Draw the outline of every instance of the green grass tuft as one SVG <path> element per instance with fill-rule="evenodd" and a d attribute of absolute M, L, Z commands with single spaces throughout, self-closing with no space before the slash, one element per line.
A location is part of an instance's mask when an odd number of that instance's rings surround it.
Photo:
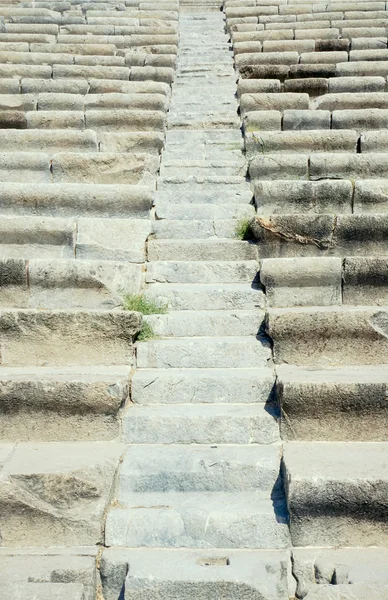
<path fill-rule="evenodd" d="M 141 329 L 137 337 L 137 341 L 145 341 L 154 339 L 158 339 L 151 325 L 145 321 L 143 321 Z"/>
<path fill-rule="evenodd" d="M 235 229 L 235 237 L 240 240 L 247 240 L 251 238 L 252 237 L 251 232 L 251 219 L 249 218 L 243 218 L 237 222 Z"/>
<path fill-rule="evenodd" d="M 168 304 L 159 303 L 151 299 L 148 299 L 142 295 L 130 294 L 125 294 L 123 298 L 123 306 L 124 310 L 128 310 L 140 312 L 144 315 L 159 314 L 164 314 L 168 312 Z"/>

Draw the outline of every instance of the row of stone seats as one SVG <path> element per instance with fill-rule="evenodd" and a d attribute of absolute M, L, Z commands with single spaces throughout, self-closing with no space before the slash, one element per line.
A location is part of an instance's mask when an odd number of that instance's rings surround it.
<path fill-rule="evenodd" d="M 361 546 L 365 562 L 368 558 L 367 546 L 387 547 L 386 509 L 387 421 L 386 398 L 388 352 L 387 265 L 388 222 L 387 218 L 388 150 L 386 141 L 387 24 L 387 4 L 371 2 L 331 2 L 327 5 L 276 0 L 226 0 L 226 24 L 234 49 L 246 153 L 257 215 L 250 223 L 252 236 L 257 242 L 260 261 L 260 280 L 266 292 L 266 332 L 272 340 L 277 376 L 276 388 L 281 412 L 281 431 L 284 442 L 284 478 L 290 517 L 291 540 L 294 546 Z M 298 598 L 319 597 L 318 580 L 306 586 L 295 553 L 293 570 L 298 580 Z M 349 586 L 350 582 L 331 591 L 359 598 L 382 597 L 383 591 Z M 372 568 L 370 581 L 380 581 L 380 574 Z"/>
<path fill-rule="evenodd" d="M 28 597 L 93 600 L 96 596 L 96 544 L 104 544 L 104 518 L 111 502 L 116 472 L 124 447 L 120 442 L 120 413 L 128 401 L 130 373 L 134 362 L 133 342 L 141 327 L 140 314 L 122 310 L 123 294 L 140 292 L 144 282 L 145 241 L 150 232 L 150 213 L 165 136 L 166 120 L 177 54 L 177 2 L 105 1 L 19 2 L 3 0 L 0 7 L 0 134 L 2 153 L 0 172 L 0 333 L 1 362 L 0 379 L 0 460 L 1 464 L 0 537 L 3 545 L 1 587 L 9 600 Z"/>

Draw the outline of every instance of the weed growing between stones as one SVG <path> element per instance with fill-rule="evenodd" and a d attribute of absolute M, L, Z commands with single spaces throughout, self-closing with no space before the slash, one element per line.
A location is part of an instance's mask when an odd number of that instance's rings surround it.
<path fill-rule="evenodd" d="M 125 294 L 123 298 L 123 306 L 124 310 L 128 310 L 140 312 L 144 315 L 157 314 L 163 314 L 167 313 L 168 309 L 168 305 L 163 303 L 158 302 L 151 299 L 146 299 L 143 295 L 129 294 Z"/>
<path fill-rule="evenodd" d="M 249 218 L 243 218 L 237 222 L 235 229 L 235 233 L 234 234 L 237 239 L 243 240 L 247 240 L 251 238 L 251 219 Z"/>
<path fill-rule="evenodd" d="M 141 329 L 137 337 L 137 341 L 145 341 L 153 339 L 156 339 L 157 337 L 151 325 L 145 321 L 143 321 Z"/>

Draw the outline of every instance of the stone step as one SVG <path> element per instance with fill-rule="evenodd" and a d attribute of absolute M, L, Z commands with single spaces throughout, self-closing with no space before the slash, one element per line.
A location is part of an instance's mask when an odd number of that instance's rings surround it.
<path fill-rule="evenodd" d="M 208 336 L 212 335 L 217 336 L 242 336 L 257 335 L 259 329 L 264 317 L 264 312 L 259 310 L 204 310 L 197 309 L 193 310 L 183 310 L 173 311 L 163 315 L 150 315 L 145 318 L 145 321 L 150 324 L 156 336 L 165 338 L 170 337 L 185 337 Z M 213 302 L 209 300 L 206 306 L 211 306 Z"/>
<path fill-rule="evenodd" d="M 212 337 L 184 338 L 150 341 L 138 344 L 137 351 L 137 368 L 235 368 L 266 367 L 270 357 L 270 349 L 268 344 L 247 336 L 245 337 L 222 337 L 218 338 Z"/>
<path fill-rule="evenodd" d="M 325 368 L 349 365 L 376 365 L 388 362 L 388 310 L 384 307 L 345 307 L 331 307 L 287 308 L 269 309 L 266 318 L 267 322 L 266 329 L 273 342 L 274 360 L 280 364 L 285 362 L 302 366 L 313 366 L 319 368 Z"/>
<path fill-rule="evenodd" d="M 47 443 L 39 444 L 1 444 L 2 461 L 0 490 L 1 488 L 2 544 L 9 547 L 54 546 L 94 545 L 103 542 L 103 537 L 101 524 L 106 510 L 111 500 L 113 483 L 119 460 L 124 448 L 122 444 L 107 442 Z"/>
<path fill-rule="evenodd" d="M 264 306 L 265 298 L 261 290 L 252 288 L 244 284 L 183 284 L 157 283 L 148 287 L 145 293 L 147 297 L 152 299 L 159 303 L 168 305 L 170 309 L 174 310 L 191 311 L 205 311 L 211 307 L 211 312 L 219 310 L 246 310 L 250 311 L 255 308 Z"/>
<path fill-rule="evenodd" d="M 227 110 L 220 114 L 218 110 L 208 110 L 206 114 L 201 114 L 197 116 L 190 111 L 184 112 L 180 112 L 174 115 L 169 114 L 168 121 L 168 129 L 186 129 L 187 127 L 191 127 L 200 129 L 209 128 L 223 129 L 228 127 L 232 128 L 239 129 L 240 125 L 240 120 L 235 110 Z"/>
<path fill-rule="evenodd" d="M 284 365 L 280 365 L 277 369 L 278 378 L 277 389 L 283 417 L 281 421 L 282 438 L 286 440 L 325 441 L 371 441 L 382 442 L 387 441 L 387 431 L 388 415 L 386 402 L 388 383 L 388 372 L 387 365 L 370 365 L 366 368 L 354 367 L 347 367 L 325 370 L 312 370 Z"/>
<path fill-rule="evenodd" d="M 253 194 L 243 178 L 241 178 L 239 184 L 233 187 L 229 187 L 227 181 L 223 187 L 221 182 L 216 182 L 214 185 L 210 182 L 192 181 L 191 184 L 166 181 L 165 182 L 160 178 L 157 184 L 158 189 L 157 196 L 157 201 L 163 204 L 169 203 L 174 206 L 183 205 L 189 211 L 191 205 L 203 204 L 219 206 L 230 206 L 234 208 L 238 205 L 249 205 L 252 201 Z"/>
<path fill-rule="evenodd" d="M 316 153 L 329 152 L 333 153 L 348 152 L 356 153 L 359 136 L 356 130 L 349 130 L 345 127 L 341 129 L 325 131 L 330 120 L 330 114 L 325 111 L 317 111 L 318 115 L 310 114 L 316 111 L 285 111 L 283 118 L 283 127 L 292 131 L 254 131 L 253 123 L 249 123 L 249 130 L 246 134 L 245 144 L 248 159 L 254 157 L 256 153 L 294 152 L 299 153 Z M 311 116 L 314 120 L 310 128 Z M 248 112 L 248 117 L 253 114 Z"/>
<path fill-rule="evenodd" d="M 150 262 L 155 261 L 174 261 L 179 257 L 180 261 L 210 261 L 237 260 L 235 261 L 257 260 L 258 256 L 258 250 L 256 245 L 243 241 L 218 239 L 214 240 L 150 240 L 148 243 L 148 259 Z"/>
<path fill-rule="evenodd" d="M 80 184 L 70 183 L 37 183 L 33 185 L 26 183 L 0 183 L 0 214 L 15 215 L 28 215 L 31 220 L 34 215 L 57 216 L 71 216 L 84 215 L 90 217 L 97 217 L 110 216 L 140 219 L 148 219 L 149 211 L 153 201 L 153 192 L 149 187 L 132 185 L 116 184 L 100 184 L 84 183 Z"/>
<path fill-rule="evenodd" d="M 237 221 L 232 219 L 226 219 L 214 221 L 210 220 L 191 220 L 188 228 L 188 219 L 182 220 L 158 220 L 153 223 L 153 239 L 194 239 L 223 238 L 236 238 L 236 233 Z"/>
<path fill-rule="evenodd" d="M 149 446 L 134 446 L 127 449 L 120 467 L 118 479 L 118 494 L 121 499 L 129 497 L 132 493 L 157 492 L 206 492 L 262 490 L 272 491 L 278 479 L 280 464 L 280 446 L 210 446 L 186 446 L 180 447 L 173 445 L 167 446 L 151 445 Z"/>
<path fill-rule="evenodd" d="M 187 261 L 177 262 L 171 261 L 161 262 L 148 262 L 145 278 L 147 283 L 181 283 L 186 284 L 199 283 L 207 283 L 211 284 L 220 283 L 242 283 L 251 284 L 255 279 L 257 275 L 258 265 L 255 260 L 239 261 L 234 261 L 222 261 L 204 262 Z"/>
<path fill-rule="evenodd" d="M 76 239 L 76 232 L 75 223 L 72 219 L 56 218 L 52 218 L 30 217 L 27 223 L 25 218 L 6 216 L 0 216 L 0 258 L 34 258 L 38 257 L 55 258 L 74 258 Z"/>
<path fill-rule="evenodd" d="M 186 160 L 172 159 L 168 160 L 165 156 L 161 165 L 160 172 L 161 177 L 166 178 L 177 176 L 178 177 L 203 177 L 215 175 L 216 176 L 245 176 L 247 169 L 245 158 L 241 152 L 239 158 L 229 161 L 213 160 Z"/>
<path fill-rule="evenodd" d="M 34 442 L 98 440 L 115 440 L 119 434 L 119 411 L 128 396 L 129 367 L 88 367 L 59 368 L 37 367 L 2 367 L 0 374 L 0 411 L 2 416 L 0 424 L 0 440 L 7 442 Z"/>
<path fill-rule="evenodd" d="M 193 368 L 183 369 L 166 368 L 162 369 L 137 369 L 133 376 L 131 384 L 132 388 L 131 398 L 134 403 L 144 405 L 164 403 L 168 404 L 243 403 L 266 402 L 271 401 L 273 388 L 275 380 L 274 372 L 269 368 L 252 367 L 254 368 L 234 368 L 232 372 L 225 369 L 197 369 Z"/>
<path fill-rule="evenodd" d="M 120 592 L 124 589 L 125 599 L 142 600 L 152 600 L 158 593 L 162 600 L 172 600 L 177 597 L 181 600 L 206 600 L 213 595 L 220 598 L 227 593 L 231 598 L 234 594 L 238 599 L 247 593 L 253 598 L 261 598 L 281 600 L 288 600 L 287 577 L 288 551 L 259 551 L 239 550 L 235 552 L 211 549 L 195 550 L 141 549 L 109 548 L 104 550 L 101 563 L 104 596 L 109 600 L 116 600 Z M 112 573 L 116 573 L 116 580 L 111 577 Z"/>
<path fill-rule="evenodd" d="M 276 407 L 266 406 L 260 403 L 252 404 L 227 404 L 187 405 L 189 404 L 175 405 L 129 406 L 122 418 L 122 439 L 125 443 L 134 444 L 270 444 L 279 441 L 279 430 L 276 417 Z"/>
<path fill-rule="evenodd" d="M 292 542 L 296 546 L 385 546 L 387 537 L 386 502 L 388 455 L 388 443 L 348 442 L 288 442 L 284 449 L 284 467 L 285 481 L 290 517 L 290 529 Z"/>
<path fill-rule="evenodd" d="M 174 204 L 163 201 L 157 196 L 155 211 L 156 218 L 162 220 L 162 219 L 179 221 L 205 220 L 213 221 L 226 220 L 232 220 L 236 219 L 241 220 L 247 217 L 255 216 L 255 208 L 249 204 L 227 204 L 223 205 L 211 204 Z"/>
<path fill-rule="evenodd" d="M 0 307 L 37 308 L 63 308 L 112 309 L 122 305 L 122 292 L 139 294 L 143 283 L 143 276 L 141 264 L 115 262 L 111 261 L 99 261 L 55 259 L 0 259 Z"/>
<path fill-rule="evenodd" d="M 128 311 L 98 311 L 66 310 L 0 309 L 0 335 L 1 365 L 9 367 L 22 366 L 78 366 L 101 365 L 107 366 L 133 364 L 133 340 L 141 326 L 141 314 Z"/>
<path fill-rule="evenodd" d="M 289 538 L 286 509 L 281 499 L 273 503 L 267 496 L 260 492 L 208 493 L 193 492 L 189 493 L 170 492 L 166 493 L 142 493 L 132 494 L 123 507 L 114 508 L 109 511 L 106 526 L 106 546 L 114 546 L 176 548 L 263 548 L 280 549 L 289 547 Z M 120 495 L 117 500 L 121 502 Z"/>
<path fill-rule="evenodd" d="M 96 547 L 71 547 L 65 548 L 42 548 L 37 547 L 27 548 L 1 548 L 0 552 L 3 569 L 0 577 L 2 592 L 8 585 L 12 591 L 6 597 L 15 600 L 28 598 L 32 600 L 38 598 L 44 600 L 65 600 L 69 598 L 84 600 L 93 600 L 95 596 L 96 580 L 96 573 L 95 564 L 97 551 Z M 78 592 L 76 586 L 81 586 L 81 595 L 77 596 Z M 60 576 L 66 572 L 66 579 Z M 32 591 L 31 597 L 27 594 Z"/>

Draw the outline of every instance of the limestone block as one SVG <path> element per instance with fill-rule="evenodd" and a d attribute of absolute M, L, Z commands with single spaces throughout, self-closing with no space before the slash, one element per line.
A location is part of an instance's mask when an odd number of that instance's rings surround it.
<path fill-rule="evenodd" d="M 18 65 L 10 64 L 0 64 L 0 78 L 22 78 L 51 79 L 52 73 L 52 67 L 47 65 L 32 65 L 16 64 Z"/>
<path fill-rule="evenodd" d="M 362 600 L 365 598 L 372 600 L 384 600 L 388 599 L 388 585 L 370 584 L 372 585 L 364 584 L 340 585 L 319 585 L 315 587 L 318 589 L 310 591 L 306 597 L 306 600 Z"/>
<path fill-rule="evenodd" d="M 181 260 L 195 261 L 232 260 L 257 260 L 257 247 L 253 244 L 249 244 L 236 240 L 151 240 L 148 243 L 148 261 L 174 261 L 178 255 Z"/>
<path fill-rule="evenodd" d="M 325 441 L 367 441 L 385 442 L 387 438 L 386 431 L 388 415 L 385 399 L 387 388 L 387 375 L 383 366 L 368 366 L 367 370 L 358 367 L 312 370 L 281 365 L 278 372 L 278 396 L 280 401 L 282 414 L 281 426 L 282 438 L 286 440 Z"/>
<path fill-rule="evenodd" d="M 357 180 L 355 183 L 354 210 L 355 213 L 384 213 L 388 211 L 388 181 L 384 179 L 377 179 L 375 180 Z"/>
<path fill-rule="evenodd" d="M 37 97 L 37 111 L 84 111 L 84 95 L 73 93 L 59 93 L 53 92 L 39 93 Z"/>
<path fill-rule="evenodd" d="M 247 93 L 241 95 L 240 102 L 240 107 L 242 112 L 248 111 L 267 110 L 274 110 L 283 111 L 287 109 L 309 109 L 309 98 L 308 94 L 282 93 Z"/>
<path fill-rule="evenodd" d="M 137 313 L 121 311 L 114 312 L 100 311 L 86 312 L 88 311 L 12 310 L 1 309 L 0 314 L 0 342 L 3 366 L 23 366 L 30 363 L 39 366 L 75 366 L 103 364 L 108 366 L 118 364 L 132 364 L 133 358 L 132 340 L 141 327 L 141 315 Z"/>
<path fill-rule="evenodd" d="M 115 48 L 114 44 L 110 44 L 76 43 L 65 43 L 41 44 L 31 43 L 30 46 L 31 52 L 38 52 L 40 53 L 45 52 L 54 53 L 58 52 L 63 53 L 68 53 L 74 55 L 89 55 L 110 56 L 115 55 Z"/>
<path fill-rule="evenodd" d="M 387 581 L 385 566 L 387 558 L 387 551 L 381 548 L 368 548 L 326 549 L 322 548 L 312 549 L 295 548 L 292 552 L 293 560 L 293 572 L 298 582 L 297 589 L 297 594 L 304 598 L 308 591 L 314 591 L 319 584 L 329 584 L 331 580 L 335 579 L 338 585 L 348 584 L 348 588 L 351 593 L 355 584 L 385 585 Z M 326 590 L 330 593 L 335 593 L 335 587 L 332 586 Z M 347 592 L 339 588 L 342 594 Z M 369 597 L 368 593 L 363 597 Z"/>
<path fill-rule="evenodd" d="M 388 39 L 384 33 L 383 35 L 375 38 L 371 37 L 367 37 L 353 38 L 351 43 L 353 51 L 358 50 L 387 49 Z"/>
<path fill-rule="evenodd" d="M 329 78 L 337 76 L 336 64 L 332 62 L 325 64 L 326 63 L 312 64 L 311 63 L 305 64 L 291 65 L 289 74 L 291 79 L 308 78 Z"/>
<path fill-rule="evenodd" d="M 321 52 L 315 51 L 301 54 L 300 60 L 301 64 L 332 64 L 341 63 L 347 61 L 348 57 L 347 52 L 337 51 Z"/>
<path fill-rule="evenodd" d="M 239 72 L 242 79 L 277 79 L 284 80 L 288 75 L 290 71 L 290 67 L 288 65 L 280 64 L 270 64 L 262 65 L 256 64 L 258 65 L 252 65 L 242 66 L 239 68 Z"/>
<path fill-rule="evenodd" d="M 358 137 L 355 131 L 344 131 L 338 132 L 315 129 L 310 131 L 307 130 L 297 131 L 268 132 L 264 131 L 257 133 L 253 132 L 249 138 L 250 144 L 247 144 L 248 156 L 252 156 L 255 152 L 268 153 L 284 152 L 307 153 L 305 154 L 325 151 L 330 152 L 356 152 L 357 142 Z M 293 116 L 296 123 L 299 117 L 299 114 L 305 111 L 295 111 Z"/>
<path fill-rule="evenodd" d="M 232 379 L 227 375 L 227 371 L 220 369 L 214 369 L 210 371 L 203 369 L 169 369 L 163 372 L 152 370 L 137 370 L 132 380 L 132 399 L 136 404 L 147 405 L 157 403 L 169 404 L 204 403 L 237 403 L 266 402 L 270 399 L 274 381 L 274 374 L 271 369 L 242 369 L 234 370 Z"/>
<path fill-rule="evenodd" d="M 40 131 L 32 130 L 28 131 L 0 130 L 0 144 L 2 148 L 7 148 L 8 152 L 31 152 L 36 151 L 41 152 L 43 147 L 46 152 L 51 151 L 61 152 L 62 151 L 93 152 L 97 152 L 98 148 L 97 143 L 97 134 L 93 131 L 63 131 L 59 130 L 49 131 L 44 130 Z"/>
<path fill-rule="evenodd" d="M 86 110 L 127 109 L 134 109 L 160 111 L 166 110 L 167 105 L 165 95 L 152 93 L 152 94 L 144 93 L 140 94 L 104 93 L 102 94 L 88 94 L 85 98 L 85 106 Z"/>
<path fill-rule="evenodd" d="M 35 600 L 37 597 L 40 600 L 66 600 L 70 597 L 74 600 L 84 600 L 84 586 L 80 583 L 52 583 L 28 582 L 26 583 L 8 584 L 2 585 L 2 592 L 9 598 L 13 598 L 13 600 Z"/>
<path fill-rule="evenodd" d="M 342 275 L 341 262 L 340 258 L 285 258 L 283 259 L 266 259 L 261 261 L 260 272 L 260 280 L 265 287 L 267 300 L 270 306 L 278 307 L 297 306 L 323 306 L 338 305 L 342 303 L 341 292 Z"/>
<path fill-rule="evenodd" d="M 387 290 L 388 274 L 388 260 L 384 257 L 354 257 L 352 258 L 346 258 L 344 262 L 344 278 L 343 295 L 345 304 L 358 305 L 374 305 L 383 306 L 387 304 L 388 300 Z"/>
<path fill-rule="evenodd" d="M 41 183 L 50 182 L 50 165 L 49 156 L 43 153 L 13 152 L 4 152 L 0 154 L 0 182 L 18 181 L 22 182 Z"/>
<path fill-rule="evenodd" d="M 379 49 L 357 50 L 351 50 L 349 54 L 349 59 L 352 63 L 352 61 L 388 61 L 388 49 L 377 48 Z"/>
<path fill-rule="evenodd" d="M 344 307 L 340 309 L 335 307 L 319 308 L 288 308 L 271 309 L 268 316 L 267 325 L 267 330 L 274 343 L 274 356 L 277 363 L 285 362 L 300 365 L 309 365 L 317 367 L 324 367 L 344 365 L 364 365 L 385 363 L 388 359 L 388 314 L 386 310 L 377 308 Z M 299 339 L 299 345 L 295 339 Z"/>
<path fill-rule="evenodd" d="M 0 109 L 3 111 L 14 111 L 23 112 L 32 111 L 36 109 L 36 97 L 32 94 L 19 94 L 19 92 L 16 94 L 0 94 Z"/>
<path fill-rule="evenodd" d="M 26 125 L 28 129 L 52 129 L 56 130 L 61 129 L 65 129 L 84 130 L 85 126 L 84 117 L 84 112 L 78 111 L 53 110 L 53 111 L 48 110 L 46 111 L 40 111 L 28 112 L 26 115 Z"/>
<path fill-rule="evenodd" d="M 52 156 L 51 164 L 52 179 L 54 183 L 67 182 L 75 183 L 118 184 L 138 184 L 153 187 L 159 165 L 159 157 L 155 155 L 139 153 L 128 156 L 124 154 L 92 153 L 60 153 Z"/>
<path fill-rule="evenodd" d="M 162 132 L 143 131 L 139 132 L 98 132 L 98 138 L 100 151 L 106 153 L 129 153 L 134 152 L 150 154 L 160 154 L 164 146 L 164 136 Z"/>
<path fill-rule="evenodd" d="M 285 92 L 298 93 L 307 93 L 310 97 L 319 96 L 327 94 L 328 90 L 328 80 L 324 78 L 312 77 L 313 78 L 292 79 L 288 79 L 284 84 L 284 88 Z"/>
<path fill-rule="evenodd" d="M 145 259 L 146 240 L 150 232 L 151 226 L 149 221 L 144 219 L 113 219 L 108 223 L 103 219 L 80 218 L 78 224 L 78 229 L 76 249 L 76 256 L 83 259 L 112 260 L 119 260 L 121 261 L 143 263 Z"/>
<path fill-rule="evenodd" d="M 246 149 L 248 150 L 249 146 L 248 141 L 252 138 L 247 135 L 253 136 L 254 132 L 267 131 L 281 131 L 282 114 L 280 111 L 274 110 L 259 110 L 257 111 L 249 111 L 244 114 L 243 120 L 243 124 L 245 135 L 245 139 Z"/>
<path fill-rule="evenodd" d="M 3 466 L 0 493 L 1 514 L 0 525 L 3 543 L 8 546 L 57 545 L 91 545 L 102 541 L 102 522 L 105 510 L 111 499 L 113 479 L 122 450 L 121 444 L 87 443 L 80 443 L 73 445 L 58 442 L 53 444 L 21 444 L 16 447 L 12 456 Z"/>
<path fill-rule="evenodd" d="M 323 178 L 338 178 L 357 179 L 380 178 L 386 176 L 388 167 L 385 153 L 350 154 L 345 152 L 336 154 L 312 154 L 310 161 L 310 176 L 312 180 Z"/>
<path fill-rule="evenodd" d="M 278 426 L 272 415 L 267 411 L 263 405 L 225 405 L 208 404 L 203 406 L 197 405 L 172 406 L 164 405 L 143 406 L 139 405 L 130 407 L 126 412 L 123 419 L 123 442 L 129 444 L 175 444 L 270 444 L 279 441 Z M 224 482 L 219 481 L 215 469 L 213 482 L 203 487 L 198 482 L 198 488 L 190 491 L 222 491 L 224 485 L 230 491 L 239 491 L 238 483 L 234 488 L 227 485 L 226 476 Z M 264 483 L 258 484 L 256 479 L 257 488 L 253 483 L 240 486 L 244 489 L 262 489 Z M 146 477 L 146 468 L 143 472 L 143 491 L 165 491 L 155 489 L 156 486 L 147 489 L 145 481 Z M 189 491 L 184 484 L 176 491 Z M 168 471 L 168 466 L 165 462 L 164 470 Z M 174 489 L 170 483 L 169 490 Z M 201 468 L 202 474 L 206 468 Z"/>
<path fill-rule="evenodd" d="M 386 512 L 384 500 L 386 493 L 387 444 L 370 443 L 328 443 L 320 442 L 312 443 L 293 442 L 286 445 L 284 451 L 285 477 L 290 515 L 291 536 L 294 545 L 365 546 L 371 545 L 384 546 L 386 533 Z"/>
<path fill-rule="evenodd" d="M 249 93 L 271 93 L 276 92 L 280 93 L 281 89 L 281 85 L 279 79 L 240 79 L 238 83 L 238 95 L 240 98 L 242 94 Z"/>
<path fill-rule="evenodd" d="M 35 587 L 38 594 L 45 590 L 44 586 L 48 585 L 47 590 L 51 590 L 51 594 L 55 594 L 54 584 L 71 592 L 72 588 L 67 588 L 66 585 L 81 585 L 85 600 L 94 600 L 96 583 L 95 569 L 96 549 L 92 547 L 46 548 L 4 548 L 0 550 L 3 567 L 1 579 L 2 590 L 4 585 L 14 586 L 17 593 L 19 586 L 31 585 Z M 21 590 L 20 599 L 26 598 L 25 591 Z M 16 600 L 17 596 L 9 595 Z M 57 580 L 56 584 L 52 583 Z"/>
<path fill-rule="evenodd" d="M 269 179 L 271 180 L 279 178 L 279 173 L 282 173 L 282 176 L 288 179 L 308 179 L 308 157 L 302 154 L 280 153 L 257 155 L 249 162 L 249 172 L 252 179 Z"/>
<path fill-rule="evenodd" d="M 308 40 L 267 40 L 263 42 L 263 52 L 286 52 L 295 51 L 299 54 L 309 52 L 313 52 L 315 48 L 315 41 L 307 39 Z"/>
<path fill-rule="evenodd" d="M 27 267 L 26 261 L 22 259 L 15 259 L 10 258 L 0 260 L 0 306 L 8 306 L 12 305 L 22 307 L 27 307 L 28 305 Z"/>
<path fill-rule="evenodd" d="M 371 76 L 388 76 L 388 61 L 374 61 L 365 61 L 341 62 L 336 65 L 336 75 L 341 77 L 358 76 L 356 77 Z"/>
<path fill-rule="evenodd" d="M 76 79 L 80 78 L 83 79 L 93 78 L 100 79 L 110 79 L 129 80 L 130 71 L 127 67 L 103 66 L 93 66 L 71 65 L 60 65 L 54 64 L 52 70 L 54 80 L 63 78 Z M 4 66 L 1 66 L 0 73 L 1 75 L 1 70 Z M 47 67 L 41 67 L 42 69 Z"/>
<path fill-rule="evenodd" d="M 346 213 L 351 214 L 352 208 L 353 187 L 350 181 L 340 180 L 307 181 L 277 180 L 275 181 L 256 181 L 254 188 L 256 210 L 261 215 L 281 214 L 285 213 L 290 214 L 294 213 L 305 214 L 309 212 L 318 213 Z"/>
<path fill-rule="evenodd" d="M 283 130 L 313 130 L 330 129 L 331 125 L 331 115 L 330 111 L 302 110 L 291 110 L 284 110 L 283 121 Z M 339 151 L 344 150 L 335 145 L 331 145 L 328 137 L 324 135 L 326 143 L 329 142 L 327 146 L 327 150 L 332 151 Z M 346 150 L 352 150 L 353 143 L 351 146 L 347 144 L 345 146 Z M 354 147 L 355 151 L 357 140 L 355 140 Z M 336 142 L 338 142 L 338 138 L 336 138 Z M 295 142 L 298 140 L 295 137 Z M 317 146 L 315 143 L 313 147 Z"/>
<path fill-rule="evenodd" d="M 358 92 L 362 93 L 367 92 L 384 92 L 385 86 L 385 81 L 384 77 L 358 77 L 337 77 L 329 79 L 329 90 L 330 94 L 337 93 L 341 93 Z"/>
<path fill-rule="evenodd" d="M 299 54 L 296 52 L 290 51 L 288 52 L 268 52 L 246 53 L 236 55 L 235 60 L 236 67 L 241 71 L 241 67 L 247 66 L 266 65 L 290 65 L 297 64 L 299 59 Z"/>
<path fill-rule="evenodd" d="M 90 86 L 89 93 L 92 94 L 119 93 L 124 94 L 161 94 L 166 96 L 170 96 L 170 87 L 167 83 L 156 81 L 129 81 L 102 79 L 104 80 L 96 79 L 89 79 L 89 84 Z"/>
<path fill-rule="evenodd" d="M 20 83 L 18 79 L 0 79 L 0 93 L 3 94 L 19 94 L 20 90 Z"/>
<path fill-rule="evenodd" d="M 295 30 L 295 38 L 300 40 L 305 39 L 311 39 L 320 41 L 333 39 L 335 40 L 339 38 L 340 34 L 340 30 L 333 27 L 329 29 L 325 28 L 318 28 L 320 27 L 312 29 L 304 30 Z"/>
<path fill-rule="evenodd" d="M 88 308 L 92 309 L 107 308 L 114 308 L 121 305 L 123 293 L 140 293 L 143 279 L 141 265 L 108 261 L 68 260 L 41 260 L 30 260 L 28 268 L 28 274 L 30 289 L 29 308 Z"/>
<path fill-rule="evenodd" d="M 77 79 L 56 80 L 50 79 L 40 79 L 22 78 L 21 83 L 21 90 L 23 95 L 29 93 L 34 94 L 39 93 L 66 94 L 85 95 L 88 90 L 88 84 L 87 80 Z M 1 79 L 0 84 L 1 86 Z"/>
<path fill-rule="evenodd" d="M 314 108 L 319 109 L 325 109 L 333 111 L 337 109 L 346 109 L 350 110 L 359 109 L 386 109 L 388 105 L 385 92 L 379 92 L 357 93 L 349 92 L 347 93 L 327 94 L 326 96 L 315 100 L 313 104 Z"/>
<path fill-rule="evenodd" d="M 163 82 L 171 84 L 174 81 L 175 71 L 173 68 L 166 67 L 146 66 L 143 67 L 135 66 L 130 68 L 130 81 L 148 81 Z"/>
<path fill-rule="evenodd" d="M 165 115 L 163 111 L 143 110 L 114 109 L 110 110 L 87 110 L 85 118 L 87 128 L 97 129 L 100 131 L 158 131 L 163 132 L 165 127 Z"/>
<path fill-rule="evenodd" d="M 259 600 L 260 596 L 266 600 L 283 600 L 287 597 L 286 553 L 281 551 L 265 552 L 261 553 L 244 550 L 237 552 L 230 550 L 226 553 L 220 550 L 181 550 L 179 560 L 174 550 L 146 549 L 126 550 L 111 548 L 104 551 L 101 562 L 104 596 L 108 600 L 116 600 L 126 579 L 124 588 L 128 597 L 133 596 L 134 600 L 151 600 L 158 593 L 162 600 L 179 595 L 181 600 L 190 600 L 194 594 L 197 600 L 207 600 L 211 594 L 226 594 L 230 598 L 237 598 L 246 593 L 253 600 Z M 153 579 L 149 573 L 155 574 Z"/>
<path fill-rule="evenodd" d="M 118 56 L 102 55 L 104 56 L 96 55 L 97 56 L 89 55 L 81 55 L 79 56 L 75 55 L 73 61 L 75 65 L 92 66 L 101 66 L 108 67 L 106 66 L 120 67 L 124 67 L 126 63 L 123 57 Z"/>

